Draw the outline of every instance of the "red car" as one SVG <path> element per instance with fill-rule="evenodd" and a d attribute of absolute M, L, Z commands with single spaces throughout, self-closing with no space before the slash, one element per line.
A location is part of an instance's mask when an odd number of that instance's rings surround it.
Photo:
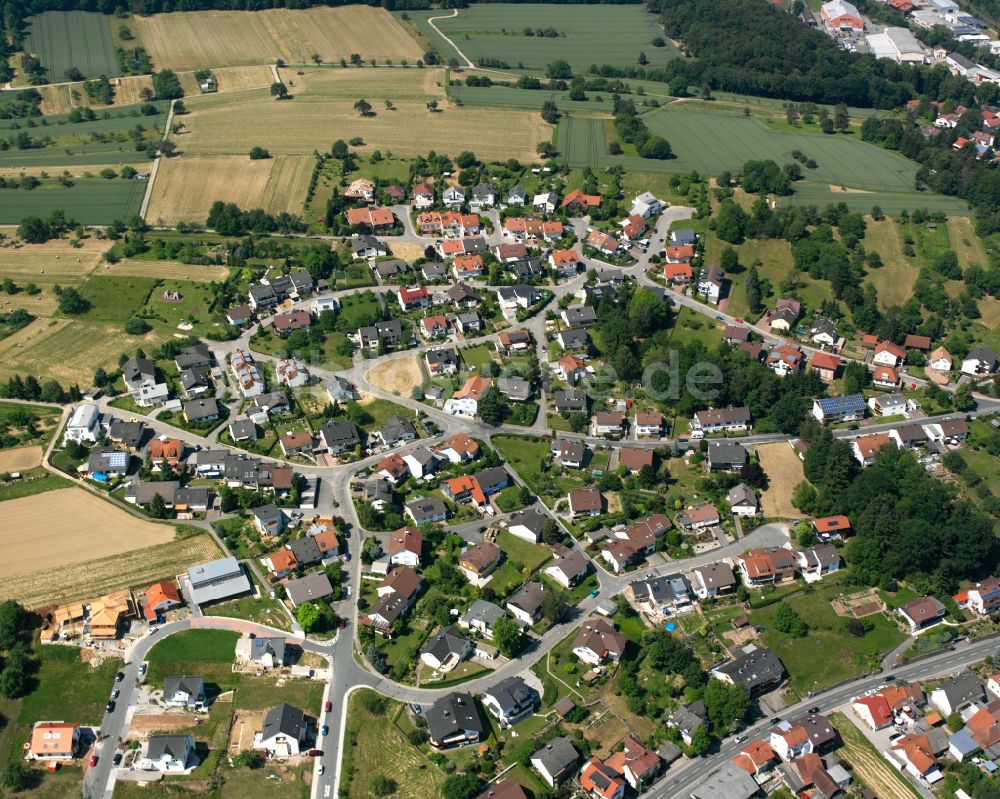
<path fill-rule="evenodd" d="M 325 713 L 326 712 L 330 712 L 332 709 L 332 703 L 331 701 L 327 701 L 324 706 Z"/>
<path fill-rule="evenodd" d="M 94 767 L 97 763 L 99 758 L 98 755 L 94 754 L 90 759 L 89 764 L 90 767 Z"/>

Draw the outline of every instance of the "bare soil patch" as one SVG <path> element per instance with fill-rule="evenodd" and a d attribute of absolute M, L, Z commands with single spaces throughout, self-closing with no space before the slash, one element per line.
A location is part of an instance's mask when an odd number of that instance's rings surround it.
<path fill-rule="evenodd" d="M 263 729 L 263 721 L 267 711 L 261 710 L 239 710 L 234 713 L 229 733 L 228 745 L 229 751 L 233 753 L 252 748 L 254 734 Z"/>
<path fill-rule="evenodd" d="M 423 385 L 424 377 L 420 362 L 419 356 L 413 355 L 381 362 L 366 373 L 365 379 L 373 385 L 383 390 L 408 397 L 415 386 Z"/>
<path fill-rule="evenodd" d="M 785 441 L 772 444 L 758 445 L 757 450 L 760 462 L 768 478 L 768 488 L 762 494 L 761 502 L 764 515 L 768 517 L 798 519 L 805 516 L 791 504 L 792 491 L 797 484 L 805 479 L 801 462 L 792 448 Z"/>
<path fill-rule="evenodd" d="M 134 716 L 129 728 L 131 733 L 136 733 L 140 735 L 157 732 L 171 732 L 192 727 L 194 723 L 193 716 L 186 714 L 162 714 L 140 715 Z"/>

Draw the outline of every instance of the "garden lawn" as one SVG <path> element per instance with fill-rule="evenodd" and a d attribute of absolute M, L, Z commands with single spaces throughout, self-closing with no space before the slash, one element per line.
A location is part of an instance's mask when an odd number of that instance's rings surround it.
<path fill-rule="evenodd" d="M 494 362 L 492 350 L 483 344 L 478 346 L 466 348 L 461 350 L 461 354 L 464 361 L 470 368 L 474 368 L 480 373 L 487 372 L 490 365 Z"/>
<path fill-rule="evenodd" d="M 507 557 L 524 567 L 529 568 L 533 573 L 551 558 L 551 553 L 547 548 L 524 540 L 506 531 L 502 531 L 497 535 L 496 544 L 506 553 Z"/>
<path fill-rule="evenodd" d="M 962 451 L 961 455 L 971 471 L 978 475 L 989 488 L 994 495 L 1000 495 L 1000 461 L 984 450 L 967 449 Z"/>
<path fill-rule="evenodd" d="M 550 443 L 543 439 L 537 438 L 510 436 L 493 436 L 492 442 L 507 463 L 511 466 L 534 493 L 539 494 L 539 489 L 541 474 L 540 465 L 548 462 L 551 455 Z"/>
<path fill-rule="evenodd" d="M 376 695 L 370 689 L 361 689 L 350 696 L 348 707 L 348 720 L 344 743 L 345 772 L 342 776 L 342 789 L 347 788 L 345 795 L 351 799 L 366 799 L 373 795 L 370 789 L 370 780 L 379 773 L 397 782 L 393 796 L 399 799 L 423 799 L 438 795 L 444 776 L 422 751 L 408 742 L 400 726 L 393 722 L 397 715 L 405 712 L 401 703 L 387 701 L 383 713 L 375 715 L 368 712 L 362 704 L 363 695 Z"/>
<path fill-rule="evenodd" d="M 345 322 L 350 322 L 350 328 L 355 329 L 363 324 L 370 324 L 374 322 L 379 306 L 378 300 L 372 294 L 359 294 L 343 297 L 340 301 L 341 308 L 340 315 Z"/>
<path fill-rule="evenodd" d="M 80 653 L 77 648 L 52 645 L 38 647 L 35 652 L 40 667 L 34 678 L 34 689 L 22 699 L 18 721 L 21 725 L 47 719 L 71 719 L 80 723 L 99 725 L 104 715 L 104 707 L 116 673 L 122 664 L 119 659 L 111 658 L 95 669 L 80 660 Z"/>
<path fill-rule="evenodd" d="M 874 629 L 859 639 L 846 632 L 847 619 L 836 615 L 829 602 L 842 591 L 841 581 L 828 577 L 815 591 L 794 596 L 786 601 L 810 627 L 805 639 L 794 639 L 772 628 L 772 622 L 780 602 L 753 612 L 750 617 L 751 623 L 765 628 L 761 643 L 775 651 L 784 664 L 792 687 L 802 695 L 809 691 L 814 691 L 867 670 L 873 663 L 906 638 L 896 626 L 883 615 L 868 616 L 866 620 L 874 624 Z"/>
<path fill-rule="evenodd" d="M 716 347 L 722 340 L 721 330 L 717 328 L 715 322 L 696 311 L 683 305 L 674 317 L 670 340 L 672 345 L 690 344 L 696 342 L 700 342 L 710 349 Z"/>
<path fill-rule="evenodd" d="M 27 472 L 22 472 L 22 479 L 0 487 L 0 502 L 19 498 L 72 486 L 71 482 L 46 470 L 42 466 Z"/>

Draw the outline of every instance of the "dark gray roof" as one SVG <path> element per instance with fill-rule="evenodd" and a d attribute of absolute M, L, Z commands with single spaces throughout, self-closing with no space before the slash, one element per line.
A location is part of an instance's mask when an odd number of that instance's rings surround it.
<path fill-rule="evenodd" d="M 485 696 L 492 697 L 507 716 L 528 704 L 534 704 L 538 697 L 537 691 L 526 684 L 520 677 L 512 676 L 501 680 L 484 692 Z"/>
<path fill-rule="evenodd" d="M 278 735 L 282 735 L 299 740 L 305 730 L 304 712 L 300 709 L 284 703 L 270 709 L 265 716 L 262 737 L 266 741 Z"/>
<path fill-rule="evenodd" d="M 531 383 L 524 378 L 523 377 L 502 377 L 497 379 L 496 384 L 498 391 L 503 395 L 514 401 L 525 401 L 531 397 Z"/>
<path fill-rule="evenodd" d="M 173 676 L 164 678 L 164 695 L 168 697 L 179 691 L 189 694 L 194 699 L 204 695 L 204 682 L 203 678 L 195 676 L 184 676 L 176 677 Z"/>
<path fill-rule="evenodd" d="M 574 327 L 594 324 L 597 320 L 597 316 L 593 307 L 585 305 L 579 306 L 572 306 L 563 310 L 563 317 L 567 323 Z"/>
<path fill-rule="evenodd" d="M 322 572 L 314 572 L 300 579 L 286 581 L 285 586 L 289 599 L 297 606 L 312 601 L 329 597 L 333 592 L 333 588 L 327 575 Z"/>
<path fill-rule="evenodd" d="M 412 424 L 404 417 L 400 415 L 394 415 L 388 419 L 379 431 L 381 436 L 386 444 L 392 444 L 402 440 L 410 440 L 416 438 L 416 432 Z"/>
<path fill-rule="evenodd" d="M 380 242 L 373 236 L 364 235 L 352 238 L 350 242 L 352 250 L 355 254 L 363 252 L 368 249 L 374 248 L 382 251 L 386 251 L 386 246 Z"/>
<path fill-rule="evenodd" d="M 130 358 L 123 363 L 121 368 L 124 380 L 128 383 L 136 382 L 145 379 L 153 379 L 155 375 L 155 367 L 152 361 L 146 358 Z"/>
<path fill-rule="evenodd" d="M 460 655 L 465 652 L 469 644 L 468 639 L 458 630 L 453 626 L 447 626 L 429 639 L 421 651 L 432 655 L 441 663 L 451 654 Z"/>
<path fill-rule="evenodd" d="M 300 564 L 306 565 L 320 561 L 322 559 L 322 555 L 313 537 L 308 535 L 291 541 L 288 545 L 289 549 L 291 550 Z"/>
<path fill-rule="evenodd" d="M 540 761 L 547 772 L 557 780 L 566 775 L 577 763 L 579 754 L 573 745 L 567 738 L 560 736 L 550 740 L 540 749 L 533 754 L 531 759 Z"/>
<path fill-rule="evenodd" d="M 538 582 L 531 581 L 526 583 L 508 599 L 508 604 L 520 609 L 532 616 L 534 616 L 541 612 L 542 605 L 545 593 L 544 587 Z"/>
<path fill-rule="evenodd" d="M 425 717 L 428 723 L 428 729 L 431 739 L 441 741 L 463 730 L 475 731 L 482 735 L 484 730 L 474 699 L 470 694 L 461 692 L 452 692 L 434 703 L 426 712 Z"/>
<path fill-rule="evenodd" d="M 969 672 L 964 672 L 943 682 L 936 690 L 940 690 L 945 694 L 949 704 L 953 710 L 966 702 L 984 699 L 984 692 L 983 685 L 977 677 Z"/>
<path fill-rule="evenodd" d="M 784 673 L 784 668 L 780 660 L 775 653 L 768 649 L 761 647 L 751 649 L 738 656 L 733 660 L 715 667 L 714 671 L 728 676 L 733 682 L 742 685 L 750 694 L 768 685 L 779 681 Z"/>
<path fill-rule="evenodd" d="M 740 464 L 745 463 L 747 456 L 746 449 L 741 445 L 729 442 L 713 442 L 709 443 L 709 451 L 708 455 L 710 463 L 735 464 Z"/>
<path fill-rule="evenodd" d="M 746 770 L 728 761 L 691 790 L 691 799 L 748 799 L 758 794 L 759 786 Z"/>
<path fill-rule="evenodd" d="M 422 520 L 430 519 L 446 512 L 446 507 L 442 499 L 436 496 L 420 498 L 413 500 L 406 505 L 410 510 L 417 524 L 423 523 Z"/>
<path fill-rule="evenodd" d="M 214 398 L 207 398 L 189 401 L 183 404 L 183 411 L 189 421 L 193 422 L 204 419 L 208 419 L 219 416 L 219 406 Z"/>
<path fill-rule="evenodd" d="M 495 604 L 485 600 L 475 600 L 462 616 L 461 619 L 467 623 L 474 621 L 479 621 L 485 624 L 490 629 L 496 621 L 506 616 L 505 611 Z"/>
<path fill-rule="evenodd" d="M 325 443 L 329 446 L 336 445 L 355 445 L 360 443 L 360 433 L 355 423 L 348 420 L 339 420 L 332 422 L 328 422 L 323 425 L 321 429 L 321 434 Z"/>
<path fill-rule="evenodd" d="M 539 511 L 535 508 L 529 508 L 524 510 L 513 513 L 509 518 L 509 526 L 523 525 L 538 537 L 541 533 L 549 517 Z"/>
<path fill-rule="evenodd" d="M 113 440 L 122 442 L 131 448 L 136 448 L 140 445 L 146 429 L 145 424 L 140 421 L 123 421 L 118 419 L 114 419 L 109 427 L 109 437 Z"/>
<path fill-rule="evenodd" d="M 587 330 L 581 327 L 579 328 L 574 327 L 562 330 L 558 335 L 564 347 L 581 347 L 587 344 L 589 337 Z"/>
<path fill-rule="evenodd" d="M 178 369 L 182 370 L 190 368 L 200 369 L 204 369 L 210 366 L 212 358 L 209 348 L 204 343 L 200 343 L 185 348 L 175 356 L 175 363 Z"/>
<path fill-rule="evenodd" d="M 587 395 L 581 390 L 560 390 L 555 392 L 554 401 L 555 407 L 560 410 L 575 411 L 586 411 L 587 405 Z"/>
<path fill-rule="evenodd" d="M 160 760 L 165 754 L 182 761 L 188 752 L 192 736 L 188 735 L 156 735 L 149 738 L 147 756 L 152 760 Z"/>

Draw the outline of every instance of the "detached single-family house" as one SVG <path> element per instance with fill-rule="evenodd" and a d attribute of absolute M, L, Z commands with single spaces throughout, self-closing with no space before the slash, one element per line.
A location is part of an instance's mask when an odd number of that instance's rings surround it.
<path fill-rule="evenodd" d="M 307 738 L 308 728 L 303 711 L 285 703 L 269 709 L 264 718 L 262 731 L 254 736 L 253 748 L 267 752 L 268 756 L 281 759 L 299 755 L 302 747 Z"/>
<path fill-rule="evenodd" d="M 556 737 L 546 742 L 544 746 L 533 754 L 530 760 L 531 765 L 542 777 L 547 784 L 553 788 L 563 782 L 572 774 L 579 759 L 579 754 L 571 742 L 566 737 Z"/>
<path fill-rule="evenodd" d="M 584 622 L 572 644 L 573 653 L 582 661 L 593 666 L 601 665 L 610 661 L 618 661 L 624 653 L 628 643 L 628 637 L 616 631 L 612 623 L 602 618 L 590 618 Z"/>
<path fill-rule="evenodd" d="M 164 703 L 170 707 L 195 708 L 204 706 L 206 701 L 204 681 L 201 677 L 187 676 L 164 678 L 163 697 Z"/>
<path fill-rule="evenodd" d="M 501 729 L 506 729 L 532 713 L 538 705 L 539 701 L 538 691 L 528 686 L 520 677 L 508 677 L 498 682 L 484 692 L 482 696 L 483 705 L 497 720 Z"/>
<path fill-rule="evenodd" d="M 910 627 L 911 632 L 916 632 L 938 623 L 943 620 L 947 613 L 945 606 L 933 596 L 924 596 L 898 607 L 898 613 Z"/>
<path fill-rule="evenodd" d="M 458 625 L 463 628 L 471 630 L 488 639 L 492 639 L 494 625 L 500 618 L 507 618 L 504 610 L 495 604 L 484 600 L 475 600 L 459 618 Z"/>
<path fill-rule="evenodd" d="M 854 395 L 827 397 L 814 400 L 812 408 L 812 415 L 822 424 L 834 424 L 849 421 L 858 421 L 864 418 L 865 410 L 865 402 L 863 397 L 858 394 Z"/>
<path fill-rule="evenodd" d="M 728 491 L 727 498 L 732 513 L 737 516 L 748 517 L 756 516 L 758 512 L 758 503 L 756 495 L 753 489 L 742 482 Z"/>
<path fill-rule="evenodd" d="M 171 773 L 183 772 L 194 765 L 195 745 L 193 735 L 154 735 L 149 738 L 143 754 L 138 760 L 137 765 L 143 770 Z"/>
<path fill-rule="evenodd" d="M 453 692 L 438 700 L 426 711 L 425 716 L 428 724 L 429 744 L 436 750 L 443 750 L 478 743 L 485 732 L 475 701 L 469 693 Z"/>
<path fill-rule="evenodd" d="M 827 575 L 839 570 L 841 558 L 838 550 L 832 544 L 820 544 L 795 553 L 799 570 L 806 582 L 817 582 Z"/>
<path fill-rule="evenodd" d="M 998 362 L 997 356 L 991 349 L 983 347 L 971 349 L 962 360 L 961 372 L 966 375 L 977 377 L 993 373 L 997 370 Z"/>

